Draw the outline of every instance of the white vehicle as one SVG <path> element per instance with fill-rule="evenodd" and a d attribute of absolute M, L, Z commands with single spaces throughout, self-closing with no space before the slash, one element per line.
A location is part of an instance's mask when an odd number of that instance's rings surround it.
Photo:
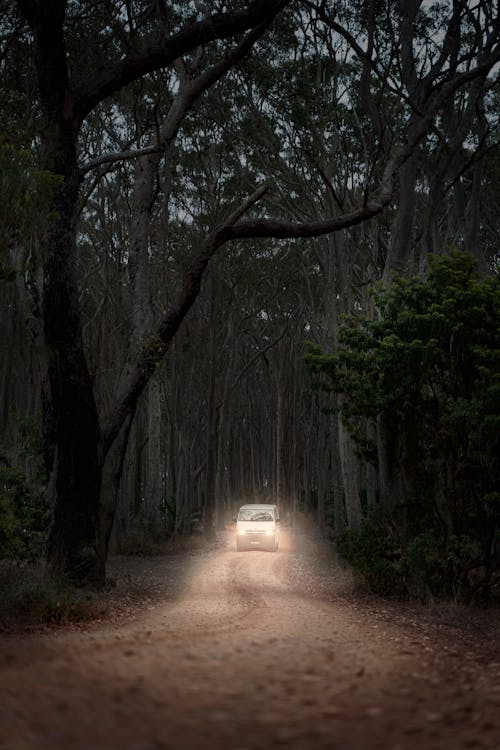
<path fill-rule="evenodd" d="M 267 549 L 274 552 L 278 549 L 280 532 L 279 519 L 279 512 L 277 506 L 273 504 L 248 504 L 241 507 L 238 514 L 236 524 L 236 549 L 239 551 L 244 549 L 259 548 Z"/>

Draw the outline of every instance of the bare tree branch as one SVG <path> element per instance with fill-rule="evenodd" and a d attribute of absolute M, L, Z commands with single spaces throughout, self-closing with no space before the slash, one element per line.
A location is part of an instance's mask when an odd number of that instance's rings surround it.
<path fill-rule="evenodd" d="M 206 17 L 200 21 L 186 25 L 177 33 L 166 39 L 156 39 L 145 42 L 141 54 L 131 54 L 111 65 L 75 90 L 72 99 L 73 103 L 72 110 L 75 117 L 80 121 L 102 101 L 128 84 L 156 70 L 167 67 L 184 54 L 196 47 L 218 39 L 228 38 L 244 32 L 263 23 L 269 23 L 279 11 L 289 4 L 290 0 L 254 0 L 245 10 L 237 12 L 219 13 Z"/>
<path fill-rule="evenodd" d="M 174 303 L 167 312 L 160 323 L 155 334 L 149 337 L 138 355 L 128 359 L 122 372 L 118 386 L 116 398 L 103 427 L 102 449 L 104 457 L 119 433 L 130 409 L 147 383 L 151 374 L 168 350 L 175 335 L 186 315 L 199 294 L 202 279 L 208 263 L 216 251 L 227 239 L 223 238 L 226 230 L 254 206 L 263 196 L 269 188 L 267 184 L 258 188 L 252 195 L 230 214 L 223 227 L 217 227 L 202 243 L 200 249 L 191 266 L 184 276 L 182 287 Z"/>
<path fill-rule="evenodd" d="M 86 174 L 93 169 L 104 164 L 142 157 L 147 155 L 163 153 L 176 136 L 184 118 L 191 107 L 198 98 L 233 67 L 240 62 L 273 21 L 271 16 L 246 35 L 242 41 L 228 54 L 193 80 L 189 81 L 183 69 L 181 73 L 181 88 L 179 96 L 175 99 L 160 133 L 150 145 L 142 149 L 130 150 L 106 154 L 91 160 L 80 167 L 82 174 Z"/>
<path fill-rule="evenodd" d="M 164 150 L 162 146 L 157 145 L 153 145 L 140 149 L 133 149 L 125 151 L 114 152 L 105 154 L 88 161 L 80 166 L 80 172 L 84 175 L 96 168 L 105 164 L 111 164 L 120 161 L 130 160 L 151 154 L 161 152 Z"/>

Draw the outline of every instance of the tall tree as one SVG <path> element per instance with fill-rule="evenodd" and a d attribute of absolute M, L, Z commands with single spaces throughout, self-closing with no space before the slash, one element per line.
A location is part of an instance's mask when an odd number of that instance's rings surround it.
<path fill-rule="evenodd" d="M 96 67 L 79 80 L 75 80 L 77 66 L 67 45 L 66 24 L 72 20 L 68 11 L 79 11 L 62 0 L 20 0 L 19 6 L 31 28 L 43 124 L 40 132 L 42 169 L 61 177 L 50 207 L 53 218 L 39 238 L 44 272 L 42 314 L 51 393 L 45 403 L 45 440 L 50 449 L 48 470 L 54 477 L 54 520 L 49 549 L 49 562 L 52 570 L 79 578 L 102 581 L 113 508 L 99 500 L 104 489 L 113 496 L 117 484 L 127 433 L 138 397 L 154 368 L 145 352 L 136 352 L 136 363 L 127 367 L 118 389 L 117 402 L 107 422 L 101 428 L 84 350 L 75 269 L 77 209 L 81 179 L 77 158 L 77 138 L 82 122 L 104 99 L 133 81 L 168 65 L 201 43 L 206 44 L 215 39 L 228 38 L 252 28 L 262 32 L 284 3 L 252 2 L 243 10 L 206 16 L 200 21 L 187 21 L 169 34 L 164 27 L 155 36 L 145 35 L 137 42 L 137 28 L 128 28 L 131 44 L 127 55 L 118 54 L 103 68 Z M 178 310 L 168 322 L 162 346 L 168 345 L 184 311 Z M 108 477 L 101 477 L 106 457 L 111 465 Z M 118 441 L 117 455 L 108 455 Z"/>

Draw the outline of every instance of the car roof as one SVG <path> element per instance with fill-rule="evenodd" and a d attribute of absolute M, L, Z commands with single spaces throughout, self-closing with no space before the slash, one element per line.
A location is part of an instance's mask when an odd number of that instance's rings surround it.
<path fill-rule="evenodd" d="M 240 510 L 274 510 L 278 513 L 278 506 L 274 503 L 252 503 L 240 506 Z"/>
<path fill-rule="evenodd" d="M 277 508 L 277 504 L 246 504 L 242 506 L 241 505 L 240 509 L 266 509 Z"/>

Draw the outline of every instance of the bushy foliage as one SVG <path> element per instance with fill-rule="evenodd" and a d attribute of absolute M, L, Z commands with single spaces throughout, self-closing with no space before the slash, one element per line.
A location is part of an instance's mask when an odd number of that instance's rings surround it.
<path fill-rule="evenodd" d="M 50 199 L 56 186 L 61 180 L 56 176 L 36 169 L 33 165 L 33 157 L 29 150 L 7 142 L 0 137 L 0 224 L 2 228 L 0 239 L 0 279 L 10 280 L 14 273 L 5 259 L 7 251 L 18 244 L 25 244 L 52 216 L 49 210 Z"/>
<path fill-rule="evenodd" d="M 400 552 L 390 524 L 381 516 L 367 522 L 359 529 L 347 529 L 341 536 L 337 542 L 337 550 L 350 563 L 354 570 L 361 574 L 371 592 L 383 595 L 400 595 L 406 591 L 405 578 L 400 558 Z"/>
<path fill-rule="evenodd" d="M 50 514 L 41 487 L 34 483 L 29 482 L 21 471 L 9 464 L 5 456 L 0 453 L 0 558 L 7 558 L 19 560 L 33 560 L 44 554 L 47 538 L 50 518 Z"/>
<path fill-rule="evenodd" d="M 98 593 L 84 588 L 71 586 L 68 582 L 48 577 L 42 566 L 5 563 L 0 563 L 0 587 L 2 594 L 0 601 L 0 627 L 39 626 L 47 624 L 65 624 L 71 622 L 86 622 L 101 616 L 106 610 L 106 604 L 102 597 L 102 592 Z"/>
<path fill-rule="evenodd" d="M 342 416 L 358 444 L 360 452 L 367 460 L 376 461 L 377 449 L 366 437 L 366 419 L 398 447 L 393 453 L 391 471 L 403 477 L 406 491 L 393 515 L 404 538 L 404 563 L 410 577 L 419 577 L 433 594 L 447 593 L 470 598 L 479 594 L 486 597 L 494 584 L 500 567 L 500 350 L 500 276 L 479 276 L 473 259 L 461 252 L 432 259 L 428 278 L 395 278 L 391 288 L 377 292 L 378 320 L 359 315 L 346 320 L 340 332 L 338 349 L 330 356 L 312 348 L 307 359 L 313 372 L 326 376 L 326 387 L 344 395 Z M 353 560 L 352 545 L 346 551 Z"/>

